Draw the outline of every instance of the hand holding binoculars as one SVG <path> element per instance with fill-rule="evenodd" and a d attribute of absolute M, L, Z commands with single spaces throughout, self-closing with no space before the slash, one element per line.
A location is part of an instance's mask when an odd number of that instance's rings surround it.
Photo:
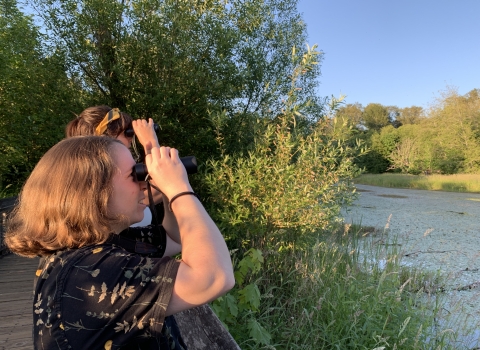
<path fill-rule="evenodd" d="M 148 170 L 146 165 L 142 163 L 138 163 L 133 166 L 132 175 L 136 181 L 146 181 L 148 174 Z M 184 166 L 186 170 L 187 174 L 193 174 L 197 172 L 197 161 L 195 156 L 189 156 L 185 157 L 180 157 L 180 160 Z"/>

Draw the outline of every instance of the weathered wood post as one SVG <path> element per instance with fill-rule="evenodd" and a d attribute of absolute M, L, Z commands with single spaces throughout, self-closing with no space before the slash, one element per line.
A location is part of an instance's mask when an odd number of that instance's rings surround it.
<path fill-rule="evenodd" d="M 174 315 L 180 330 L 183 339 L 189 350 L 240 350 L 240 348 L 231 335 L 226 329 L 210 307 L 209 305 L 205 305 L 184 311 Z"/>

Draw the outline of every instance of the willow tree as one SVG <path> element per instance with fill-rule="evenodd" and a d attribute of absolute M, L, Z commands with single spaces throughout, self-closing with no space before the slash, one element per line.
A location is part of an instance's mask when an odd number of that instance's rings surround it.
<path fill-rule="evenodd" d="M 131 0 L 31 0 L 47 31 L 50 41 L 63 50 L 68 58 L 69 73 L 80 77 L 83 85 L 92 98 L 91 103 L 104 103 L 124 109 L 137 117 L 152 117 L 162 128 L 162 140 L 179 148 L 184 153 L 206 155 L 216 151 L 209 115 L 220 113 L 228 118 L 236 136 L 229 139 L 236 142 L 243 129 L 247 135 L 252 116 L 271 117 L 271 110 L 277 110 L 289 89 L 288 73 L 293 69 L 289 54 L 294 46 L 300 51 L 305 49 L 306 27 L 296 9 L 297 0 L 236 0 L 228 2 L 223 0 Z M 302 77 L 300 99 L 311 101 L 306 111 L 313 117 L 320 115 L 321 103 L 315 96 L 316 78 L 320 73 L 318 68 Z"/>

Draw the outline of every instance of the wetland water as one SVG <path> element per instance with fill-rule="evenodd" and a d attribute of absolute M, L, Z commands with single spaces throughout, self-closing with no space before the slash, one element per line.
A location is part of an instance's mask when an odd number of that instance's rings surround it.
<path fill-rule="evenodd" d="M 345 222 L 374 227 L 382 232 L 387 224 L 389 229 L 389 237 L 397 237 L 402 257 L 402 264 L 440 272 L 447 277 L 448 296 L 449 302 L 446 312 L 458 323 L 465 322 L 470 329 L 461 337 L 465 345 L 458 348 L 467 349 L 480 349 L 477 344 L 480 337 L 480 276 L 480 194 L 457 193 L 387 188 L 362 185 L 356 185 L 360 197 L 352 205 L 342 211 Z"/>

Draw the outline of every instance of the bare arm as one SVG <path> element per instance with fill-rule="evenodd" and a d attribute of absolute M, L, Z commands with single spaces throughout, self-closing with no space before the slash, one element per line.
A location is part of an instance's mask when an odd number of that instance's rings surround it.
<path fill-rule="evenodd" d="M 168 204 L 169 202 L 167 197 L 163 196 L 164 207 L 165 209 L 165 213 L 163 221 L 163 226 L 167 233 L 167 245 L 165 255 L 170 256 L 176 255 L 176 254 L 180 253 L 182 249 L 179 228 L 174 214 L 168 210 Z"/>
<path fill-rule="evenodd" d="M 181 251 L 181 244 L 177 222 L 174 215 L 166 210 L 164 219 L 162 224 L 167 233 L 167 245 L 165 255 L 170 256 L 177 254 Z M 154 122 L 150 117 L 148 121 L 142 119 L 133 121 L 132 123 L 136 136 L 141 144 L 145 147 L 148 143 L 152 147 L 160 147 L 158 139 L 154 129 Z M 154 203 L 157 204 L 163 201 L 166 209 L 168 206 L 168 199 L 163 194 L 152 187 L 152 194 Z M 153 185 L 157 187 L 154 180 L 152 180 Z M 146 194 L 146 195 L 148 199 L 148 194 Z"/>
<path fill-rule="evenodd" d="M 181 250 L 181 240 L 179 228 L 178 223 L 174 214 L 168 210 L 168 206 L 169 202 L 167 197 L 163 195 L 163 200 L 165 211 L 163 222 L 163 226 L 167 233 L 167 248 L 166 255 L 171 256 L 178 254 Z"/>
<path fill-rule="evenodd" d="M 154 130 L 154 123 L 151 117 L 148 121 L 143 119 L 135 120 L 132 123 L 133 128 L 136 136 L 141 144 L 145 147 L 146 144 L 150 144 L 154 147 L 160 147 L 157 136 Z M 156 204 L 160 203 L 163 199 L 162 193 L 153 188 L 152 189 L 152 194 L 155 205 Z"/>
<path fill-rule="evenodd" d="M 182 257 L 170 303 L 167 309 L 167 316 L 211 301 L 223 294 L 233 287 L 234 283 L 233 269 L 228 249 L 221 233 L 198 199 L 192 195 L 186 195 L 177 198 L 171 205 L 178 225 L 179 235 L 182 247 Z M 185 169 L 178 156 L 178 151 L 167 147 L 147 147 L 146 163 L 150 174 L 161 185 L 160 189 L 169 199 L 180 192 L 192 191 Z"/>

